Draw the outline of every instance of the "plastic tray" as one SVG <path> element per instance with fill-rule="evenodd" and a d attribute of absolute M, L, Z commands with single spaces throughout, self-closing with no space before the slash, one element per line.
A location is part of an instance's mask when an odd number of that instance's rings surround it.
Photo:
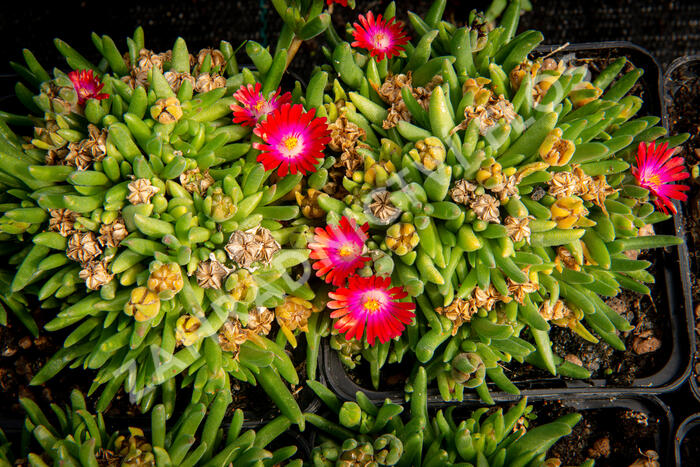
<path fill-rule="evenodd" d="M 683 441 L 684 439 L 692 430 L 700 428 L 700 412 L 690 416 L 682 422 L 675 432 L 674 441 L 675 465 L 679 467 L 683 466 L 683 454 L 681 450 Z M 699 462 L 696 458 L 694 462 Z"/>
<path fill-rule="evenodd" d="M 613 394 L 623 390 L 629 394 L 658 394 L 672 391 L 682 385 L 690 373 L 692 364 L 690 348 L 693 334 L 689 319 L 692 315 L 687 247 L 681 247 L 656 250 L 657 284 L 667 292 L 661 294 L 661 302 L 656 305 L 669 311 L 669 329 L 663 342 L 670 347 L 668 362 L 653 375 L 637 379 L 629 386 L 612 386 L 604 379 L 574 380 L 554 377 L 514 381 L 524 396 L 552 396 L 557 397 L 570 394 Z M 591 43 L 571 44 L 556 53 L 554 57 L 561 57 L 573 53 L 582 59 L 588 54 L 595 57 L 608 56 L 625 56 L 633 65 L 646 71 L 640 81 L 644 90 L 644 105 L 640 114 L 664 115 L 660 95 L 662 80 L 661 68 L 656 60 L 644 49 L 628 42 L 601 42 Z M 376 402 L 388 398 L 396 402 L 404 401 L 404 391 L 377 391 L 359 386 L 351 380 L 335 351 L 326 343 L 323 368 L 330 386 L 338 395 L 346 399 L 352 399 L 359 389 Z M 658 233 L 679 235 L 684 238 L 682 214 L 677 214 L 672 223 L 668 221 L 656 226 Z M 436 387 L 430 387 L 428 396 L 430 404 L 438 404 L 443 402 Z M 538 48 L 536 54 L 543 55 L 559 49 L 558 45 L 546 45 Z M 495 400 L 513 398 L 494 387 L 491 393 Z M 465 391 L 464 400 L 479 400 L 473 391 Z"/>
<path fill-rule="evenodd" d="M 674 75 L 676 71 L 694 64 L 696 68 L 700 69 L 700 55 L 692 55 L 690 56 L 680 57 L 673 61 L 664 75 L 662 101 L 664 108 L 664 126 L 672 131 L 669 112 L 669 110 L 673 107 Z M 693 308 L 692 297 L 689 297 L 689 301 L 687 305 L 687 316 L 689 327 L 690 345 L 692 354 L 691 363 L 691 370 L 695 360 L 699 358 L 697 346 L 697 337 L 694 330 L 695 324 L 695 318 L 693 314 Z M 698 374 L 693 371 L 693 375 L 689 381 L 690 388 L 697 400 L 700 401 L 700 389 L 697 379 Z M 689 259 L 687 252 L 687 248 L 684 244 L 687 253 L 681 257 L 681 261 L 686 263 L 686 267 L 690 270 Z M 680 231 L 685 229 L 681 219 L 677 219 L 676 228 Z M 692 290 L 690 282 L 690 274 L 685 278 L 688 282 L 683 286 L 689 290 Z"/>

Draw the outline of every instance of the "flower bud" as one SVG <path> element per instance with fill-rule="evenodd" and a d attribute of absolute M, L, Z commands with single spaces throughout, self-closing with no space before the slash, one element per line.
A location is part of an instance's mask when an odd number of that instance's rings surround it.
<path fill-rule="evenodd" d="M 385 243 L 395 253 L 400 256 L 402 256 L 412 251 L 419 244 L 419 237 L 414 226 L 414 225 L 406 223 L 396 223 L 387 229 Z"/>
<path fill-rule="evenodd" d="M 571 158 L 575 150 L 575 146 L 573 142 L 562 138 L 562 130 L 558 128 L 551 130 L 539 148 L 538 152 L 543 161 L 552 166 L 562 166 L 567 164 Z"/>
<path fill-rule="evenodd" d="M 180 316 L 176 322 L 176 337 L 177 343 L 186 346 L 194 345 L 199 339 L 198 331 L 201 326 L 201 321 L 195 316 L 187 314 Z"/>
<path fill-rule="evenodd" d="M 425 168 L 429 170 L 434 170 L 446 160 L 446 151 L 444 145 L 437 137 L 432 136 L 415 142 L 415 152 L 411 151 L 412 157 L 418 162 L 422 163 Z"/>
<path fill-rule="evenodd" d="M 144 287 L 137 287 L 132 290 L 130 300 L 125 304 L 124 311 L 128 316 L 133 316 L 136 321 L 141 322 L 150 320 L 157 316 L 160 310 L 160 299 L 156 293 Z"/>
<path fill-rule="evenodd" d="M 558 199 L 550 206 L 551 215 L 551 219 L 556 222 L 558 227 L 562 229 L 570 229 L 582 218 L 588 213 L 587 209 L 584 207 L 582 198 L 573 196 Z"/>
<path fill-rule="evenodd" d="M 232 218 L 237 213 L 237 207 L 232 198 L 224 193 L 220 187 L 213 189 L 212 194 L 207 198 L 211 200 L 206 202 L 211 202 L 211 212 L 210 217 L 216 222 L 223 222 Z"/>
<path fill-rule="evenodd" d="M 158 99 L 150 109 L 150 113 L 152 118 L 162 124 L 167 124 L 177 122 L 184 115 L 179 101 L 176 97 L 170 97 L 166 99 Z"/>
<path fill-rule="evenodd" d="M 183 286 L 183 277 L 179 265 L 175 263 L 163 264 L 156 263 L 152 270 L 147 283 L 148 289 L 158 294 L 162 298 L 167 299 L 171 298 L 181 290 Z"/>
<path fill-rule="evenodd" d="M 484 381 L 486 366 L 478 354 L 470 352 L 466 353 L 462 352 L 455 356 L 451 361 L 452 371 L 452 377 L 456 383 L 472 387 L 478 386 Z"/>

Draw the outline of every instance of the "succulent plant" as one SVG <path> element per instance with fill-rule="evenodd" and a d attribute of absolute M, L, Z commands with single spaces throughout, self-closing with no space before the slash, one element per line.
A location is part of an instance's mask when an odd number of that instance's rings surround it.
<path fill-rule="evenodd" d="M 38 467 L 49 465 L 94 466 L 98 465 L 121 466 L 156 466 L 178 465 L 199 466 L 259 465 L 273 465 L 291 458 L 297 451 L 296 446 L 286 446 L 271 452 L 264 449 L 291 426 L 291 421 L 282 415 L 259 429 L 242 432 L 243 412 L 236 410 L 226 430 L 221 424 L 232 396 L 224 391 L 219 391 L 208 406 L 202 403 L 190 404 L 176 422 L 166 427 L 166 408 L 159 403 L 152 410 L 150 431 L 135 427 L 128 428 L 128 432 L 108 430 L 101 413 L 93 414 L 88 410 L 83 395 L 77 390 L 71 394 L 71 403 L 64 408 L 52 405 L 58 423 L 51 423 L 48 416 L 30 399 L 19 400 L 27 413 L 24 425 L 25 432 L 31 437 L 20 453 L 13 453 L 9 441 L 2 435 L 3 446 L 0 450 L 0 465 L 29 465 Z M 292 461 L 288 465 L 301 465 L 301 461 Z"/>
<path fill-rule="evenodd" d="M 121 386 L 147 411 L 161 395 L 170 416 L 176 390 L 175 376 L 183 373 L 182 385 L 193 387 L 193 403 L 230 385 L 230 377 L 260 385 L 289 417 L 302 424 L 301 411 L 286 384 L 299 384 L 296 368 L 283 348 L 305 333 L 308 377 L 315 378 L 320 337 L 327 332 L 327 323 L 313 303 L 315 294 L 305 281 L 308 276 L 306 240 L 309 227 L 298 221 L 301 212 L 294 199 L 304 173 L 314 169 L 324 144 L 325 120 L 300 109 L 297 92 L 280 93 L 280 79 L 296 50 L 280 42 L 275 53 L 251 41 L 245 49 L 257 69 L 239 68 L 230 43 L 191 54 L 180 37 L 171 50 L 159 54 L 145 48 L 142 29 L 127 39 L 128 52 L 123 55 L 110 37 L 93 35 L 93 42 L 103 58 L 96 66 L 60 39 L 55 44 L 73 71 L 66 75 L 56 68 L 51 76 L 25 49 L 25 65 L 13 65 L 27 84 L 17 84 L 17 95 L 32 113 L 27 117 L 3 113 L 0 122 L 0 152 L 3 207 L 0 228 L 2 252 L 13 252 L 3 303 L 29 324 L 19 293 L 37 298 L 44 308 L 57 307 L 56 317 L 45 325 L 47 330 L 72 329 L 63 346 L 35 377 L 31 384 L 41 384 L 69 365 L 98 370 L 90 393 L 103 386 L 98 409 L 103 411 Z M 306 122 L 317 147 L 310 154 L 307 141 L 284 139 L 282 151 L 293 151 L 297 158 L 288 163 L 273 143 L 273 129 L 282 130 L 285 117 L 288 126 Z"/>
<path fill-rule="evenodd" d="M 316 382 L 308 383 L 330 410 L 332 419 L 313 414 L 305 414 L 307 421 L 321 430 L 324 434 L 317 439 L 312 451 L 312 460 L 315 466 L 386 465 L 408 466 L 417 465 L 474 465 L 509 466 L 542 465 L 548 450 L 558 439 L 569 434 L 581 417 L 578 413 L 567 415 L 552 422 L 529 428 L 529 423 L 535 417 L 525 397 L 504 413 L 503 409 L 490 410 L 486 408 L 476 409 L 466 418 L 461 419 L 454 414 L 458 407 L 453 406 L 446 410 L 429 411 L 427 404 L 427 372 L 420 366 L 414 379 L 414 396 L 411 401 L 409 414 L 403 414 L 403 407 L 388 400 L 378 407 L 361 392 L 357 392 L 355 401 L 341 402 L 328 389 Z M 488 417 L 481 419 L 489 411 Z"/>
<path fill-rule="evenodd" d="M 496 2 L 486 16 L 471 11 L 467 25 L 461 28 L 441 18 L 447 2 L 436 0 L 424 18 L 409 12 L 412 40 L 394 19 L 394 2 L 380 15 L 360 15 L 360 22 L 344 31 L 353 44 L 329 27 L 323 51 L 328 61 L 312 74 L 304 101 L 307 108 L 329 117 L 331 131 L 329 180 L 318 197 L 329 230 L 342 219 L 364 226 L 366 258 L 373 258 L 354 274 L 391 276 L 392 284 L 402 286 L 420 311 L 414 320 L 393 313 L 401 326 L 386 321 L 382 342 L 372 347 L 372 317 L 350 327 L 345 316 L 334 327 L 348 339 L 368 339 L 361 354 L 369 362 L 375 388 L 384 362 L 400 362 L 409 351 L 436 381 L 445 400 L 460 399 L 465 385 L 490 402 L 485 375 L 505 392 L 519 393 L 502 371 L 500 362 L 527 360 L 556 374 L 587 378 L 590 372 L 553 354 L 548 332 L 552 325 L 566 327 L 591 342 L 601 338 L 618 350 L 625 347 L 617 332 L 631 330 L 631 325 L 604 302 L 624 289 L 649 294 L 649 261 L 628 258 L 627 251 L 680 244 L 680 237 L 648 234 L 648 226 L 669 218 L 668 211 L 675 212 L 671 199 L 684 199 L 685 186 L 672 184 L 688 176 L 681 158 L 673 158 L 670 149 L 685 141 L 687 134 L 655 141 L 666 133 L 655 116 L 635 117 L 642 107 L 642 98 L 629 93 L 643 72 L 620 57 L 595 76 L 575 59 L 529 58 L 543 38 L 537 30 L 515 35 L 521 6 L 520 1 Z M 354 358 L 344 346 L 343 361 L 353 366 Z"/>

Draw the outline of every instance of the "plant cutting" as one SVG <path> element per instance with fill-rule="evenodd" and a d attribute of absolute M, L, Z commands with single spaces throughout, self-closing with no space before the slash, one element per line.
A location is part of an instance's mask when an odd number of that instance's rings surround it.
<path fill-rule="evenodd" d="M 34 443 L 30 446 L 23 444 L 23 452 L 17 452 L 0 430 L 4 445 L 0 452 L 0 465 L 9 466 L 21 462 L 36 467 L 51 465 L 93 466 L 102 465 L 172 465 L 195 466 L 258 465 L 262 462 L 269 465 L 288 460 L 297 452 L 296 446 L 286 446 L 271 452 L 264 449 L 290 427 L 291 421 L 281 416 L 259 429 L 242 432 L 243 414 L 239 409 L 224 432 L 222 422 L 231 397 L 226 391 L 219 391 L 209 406 L 201 403 L 189 405 L 175 423 L 166 426 L 166 408 L 160 403 L 152 409 L 150 432 L 134 426 L 128 432 L 110 431 L 106 425 L 101 413 L 95 415 L 88 410 L 83 395 L 75 390 L 71 396 L 71 404 L 63 407 L 53 406 L 54 416 L 59 423 L 51 423 L 48 416 L 31 400 L 22 398 L 21 402 L 27 413 L 24 429 Z M 290 461 L 287 465 L 301 465 L 301 460 Z"/>
<path fill-rule="evenodd" d="M 27 84 L 17 84 L 18 97 L 32 113 L 27 117 L 4 113 L 0 120 L 4 197 L 0 234 L 9 267 L 3 301 L 34 333 L 36 326 L 20 305 L 31 299 L 45 309 L 57 308 L 56 317 L 44 326 L 49 332 L 70 329 L 63 346 L 32 379 L 32 384 L 41 385 L 69 365 L 97 370 L 90 394 L 101 388 L 97 409 L 103 411 L 121 387 L 147 412 L 160 397 L 170 417 L 173 412 L 177 385 L 192 388 L 192 402 L 210 400 L 218 390 L 229 390 L 232 379 L 262 386 L 283 413 L 303 425 L 300 408 L 287 385 L 299 385 L 297 370 L 284 347 L 296 347 L 298 336 L 304 335 L 308 378 L 315 378 L 319 343 L 327 322 L 318 312 L 314 291 L 307 285 L 305 225 L 294 222 L 301 210 L 293 203 L 294 189 L 320 157 L 328 138 L 325 119 L 304 110 L 279 88 L 283 73 L 296 50 L 281 38 L 274 54 L 254 42 L 246 43 L 246 52 L 256 68 L 239 68 L 230 43 L 192 55 L 180 37 L 171 50 L 159 54 L 145 48 L 142 29 L 127 39 L 128 53 L 122 54 L 110 37 L 93 35 L 93 41 L 102 58 L 96 66 L 60 39 L 55 44 L 73 70 L 66 74 L 56 68 L 51 76 L 25 49 L 25 65 L 12 64 Z M 294 31 L 286 38 L 294 44 Z"/>
<path fill-rule="evenodd" d="M 516 395 L 519 391 L 502 370 L 503 361 L 529 362 L 554 374 L 587 379 L 590 371 L 552 352 L 549 328 L 563 327 L 592 343 L 602 339 L 618 351 L 626 348 L 618 334 L 633 327 L 604 301 L 626 290 L 649 295 L 650 262 L 632 257 L 625 252 L 681 244 L 681 238 L 667 235 L 644 235 L 652 224 L 668 219 L 676 210 L 672 200 L 685 200 L 683 159 L 670 154 L 688 135 L 659 140 L 665 133 L 657 117 L 635 117 L 644 101 L 630 92 L 644 71 L 636 68 L 621 75 L 627 61 L 620 57 L 594 77 L 588 68 L 548 57 L 527 58 L 544 37 L 536 30 L 515 35 L 521 5 L 516 0 L 485 16 L 474 11 L 463 29 L 441 19 L 446 2 L 436 1 L 424 18 L 409 12 L 412 31 L 395 23 L 393 3 L 382 15 L 366 15 L 341 35 L 329 27 L 323 52 L 329 62 L 311 75 L 304 105 L 329 118 L 331 131 L 332 166 L 321 175 L 323 193 L 313 193 L 326 218 L 310 247 L 318 259 L 317 274 L 338 289 L 329 293 L 335 334 L 330 343 L 349 367 L 364 359 L 369 365 L 372 384 L 378 388 L 382 366 L 408 358 L 426 366 L 429 380 L 435 380 L 444 400 L 462 400 L 464 388 L 473 388 L 484 401 L 492 402 L 486 383 L 491 381 L 502 390 Z M 342 223 L 356 225 L 354 238 L 365 238 L 363 250 L 355 243 L 334 242 L 335 257 L 320 240 L 335 228 L 350 238 Z M 340 284 L 326 272 L 329 262 L 350 276 Z M 367 290 L 359 282 L 376 284 L 382 276 L 392 281 Z M 502 12 L 499 25 L 492 21 Z"/>
<path fill-rule="evenodd" d="M 414 380 L 414 393 L 410 406 L 410 413 L 402 418 L 403 406 L 388 401 L 379 407 L 358 390 L 356 401 L 342 402 L 323 386 L 315 382 L 309 383 L 330 410 L 331 419 L 314 414 L 305 414 L 307 421 L 323 432 L 316 440 L 312 452 L 313 466 L 342 466 L 360 464 L 409 466 L 416 465 L 478 465 L 501 466 L 550 465 L 546 459 L 548 449 L 560 438 L 569 434 L 581 417 L 577 414 L 570 414 L 534 428 L 530 427 L 532 406 L 528 406 L 526 397 L 505 412 L 500 408 L 493 412 L 486 408 L 476 409 L 467 417 L 453 417 L 455 406 L 433 413 L 429 413 L 426 396 L 428 375 L 423 367 L 419 367 Z M 594 465 L 591 460 L 582 465 Z"/>

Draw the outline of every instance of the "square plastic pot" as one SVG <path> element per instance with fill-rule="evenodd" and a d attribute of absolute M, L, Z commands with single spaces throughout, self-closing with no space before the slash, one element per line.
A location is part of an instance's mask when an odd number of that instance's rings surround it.
<path fill-rule="evenodd" d="M 693 67 L 696 71 L 696 73 L 700 73 L 700 55 L 693 55 L 679 58 L 673 61 L 664 75 L 663 86 L 662 102 L 664 106 L 664 125 L 670 132 L 674 131 L 674 122 L 670 121 L 671 117 L 670 113 L 674 106 L 674 96 L 678 86 L 677 79 L 678 73 Z M 691 369 L 696 365 L 692 364 L 699 358 L 697 344 L 697 336 L 695 332 L 695 318 L 693 311 L 692 295 L 690 295 L 686 306 L 689 331 L 691 354 Z M 700 388 L 698 382 L 699 373 L 693 370 L 690 379 L 689 384 L 694 395 L 699 402 L 700 400 Z M 690 256 L 688 253 L 687 245 L 684 245 L 685 250 L 685 254 L 681 256 L 681 262 L 685 264 L 686 269 L 690 270 Z M 682 219 L 679 215 L 676 224 L 677 231 L 685 233 Z M 684 279 L 688 283 L 683 285 L 688 291 L 693 290 L 689 273 Z M 700 89 L 691 89 L 696 95 L 700 94 Z M 700 245 L 693 245 L 697 249 Z M 685 205 L 680 207 L 684 209 Z"/>
<path fill-rule="evenodd" d="M 668 359 L 657 372 L 646 377 L 635 379 L 630 386 L 613 386 L 606 379 L 596 378 L 585 380 L 577 380 L 558 377 L 544 377 L 514 382 L 524 396 L 558 397 L 571 395 L 604 394 L 616 394 L 624 389 L 628 395 L 659 394 L 672 391 L 682 385 L 689 376 L 692 364 L 691 345 L 694 341 L 689 274 L 688 253 L 685 244 L 678 247 L 653 250 L 656 262 L 656 280 L 660 293 L 660 303 L 656 303 L 656 308 L 668 311 L 668 328 L 663 337 L 662 351 L 668 354 Z M 657 115 L 667 120 L 661 99 L 662 75 L 660 64 L 644 49 L 627 41 L 571 44 L 565 47 L 555 45 L 538 47 L 536 54 L 541 56 L 551 53 L 556 59 L 572 54 L 576 56 L 613 57 L 625 56 L 634 66 L 644 69 L 644 74 L 640 80 L 644 95 L 644 104 L 639 115 Z M 373 400 L 380 401 L 388 398 L 396 402 L 405 401 L 403 390 L 389 391 L 376 391 L 371 388 L 359 386 L 351 379 L 336 353 L 326 342 L 324 346 L 323 366 L 329 386 L 340 396 L 348 400 L 354 399 L 356 391 L 362 391 Z M 682 215 L 680 212 L 671 220 L 655 225 L 657 233 L 676 235 L 684 238 Z M 490 384 L 490 391 L 495 401 L 513 398 Z M 429 404 L 439 404 L 444 402 L 434 386 L 429 389 Z M 465 391 L 464 401 L 479 400 L 477 395 L 471 391 Z"/>

